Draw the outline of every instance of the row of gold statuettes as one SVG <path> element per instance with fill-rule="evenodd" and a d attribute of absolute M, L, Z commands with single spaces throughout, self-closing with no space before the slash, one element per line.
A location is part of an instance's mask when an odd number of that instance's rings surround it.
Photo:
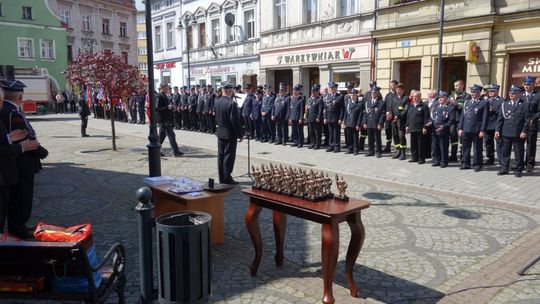
<path fill-rule="evenodd" d="M 311 170 L 309 172 L 300 168 L 285 167 L 281 164 L 278 166 L 271 163 L 266 166 L 262 163 L 260 168 L 252 166 L 253 188 L 269 191 L 312 201 L 319 201 L 329 199 L 335 199 L 344 201 L 348 201 L 348 197 L 346 194 L 347 185 L 342 176 L 335 175 L 335 181 L 338 192 L 337 196 L 331 192 L 332 180 L 328 175 L 328 173 L 318 172 Z"/>

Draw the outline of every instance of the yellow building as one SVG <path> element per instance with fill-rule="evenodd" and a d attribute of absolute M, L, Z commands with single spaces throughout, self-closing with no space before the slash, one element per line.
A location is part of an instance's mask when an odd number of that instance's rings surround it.
<path fill-rule="evenodd" d="M 137 33 L 137 53 L 138 65 L 140 72 L 144 75 L 148 76 L 148 64 L 147 51 L 146 34 L 145 11 L 137 11 L 137 23 L 136 27 Z"/>

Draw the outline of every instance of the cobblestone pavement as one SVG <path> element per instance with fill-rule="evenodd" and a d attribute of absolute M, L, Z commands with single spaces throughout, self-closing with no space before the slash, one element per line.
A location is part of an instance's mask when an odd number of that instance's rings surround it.
<path fill-rule="evenodd" d="M 269 161 L 313 165 L 324 170 L 345 174 L 350 196 L 368 199 L 373 205 L 362 214 L 366 230 L 365 244 L 356 263 L 354 275 L 361 289 L 361 298 L 355 300 L 349 296 L 343 275 L 345 258 L 350 232 L 346 224 L 340 226 L 341 241 L 334 290 L 337 303 L 434 303 L 440 301 L 450 303 L 540 303 L 540 267 L 536 265 L 528 271 L 528 276 L 520 277 L 515 273 L 540 253 L 539 177 L 532 175 L 519 180 L 512 177 L 497 177 L 494 172 L 464 172 L 451 168 L 446 170 L 410 164 L 387 159 L 370 159 L 257 143 L 251 141 L 252 163 L 257 164 Z M 103 254 L 108 246 L 117 241 L 125 243 L 128 254 L 128 303 L 138 303 L 139 281 L 137 219 L 134 193 L 148 172 L 146 149 L 148 127 L 116 123 L 118 152 L 111 151 L 110 122 L 91 119 L 89 133 L 93 137 L 81 139 L 76 116 L 51 116 L 31 117 L 41 142 L 51 151 L 42 172 L 37 175 L 32 223 L 42 220 L 66 226 L 86 222 L 92 223 L 99 253 Z M 263 210 L 260 221 L 265 247 L 257 278 L 250 277 L 248 268 L 255 253 L 243 222 L 248 203 L 238 187 L 229 194 L 225 206 L 225 243 L 213 247 L 212 303 L 320 303 L 322 294 L 320 225 L 292 217 L 288 217 L 284 267 L 276 267 L 273 263 L 273 236 L 270 210 Z M 202 180 L 216 176 L 216 139 L 210 135 L 177 131 L 177 136 L 186 155 L 182 158 L 162 157 L 162 174 L 172 176 L 188 176 Z M 240 145 L 234 176 L 239 176 L 247 172 L 246 142 Z M 400 173 L 399 182 L 383 176 L 392 172 Z M 238 177 L 244 187 L 249 184 L 248 178 Z M 498 183 L 508 186 L 506 192 L 498 190 Z M 166 140 L 165 151 L 172 154 Z"/>

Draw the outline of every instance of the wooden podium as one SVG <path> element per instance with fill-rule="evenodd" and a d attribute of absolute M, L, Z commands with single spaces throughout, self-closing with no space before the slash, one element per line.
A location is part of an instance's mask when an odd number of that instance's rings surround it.
<path fill-rule="evenodd" d="M 262 256 L 262 241 L 258 219 L 261 209 L 266 208 L 273 210 L 273 222 L 276 245 L 275 261 L 277 266 L 282 266 L 284 257 L 283 253 L 286 224 L 286 214 L 295 216 L 322 224 L 321 232 L 322 236 L 322 269 L 324 290 L 323 295 L 323 303 L 335 303 L 332 286 L 337 263 L 339 244 L 339 223 L 346 220 L 351 230 L 351 237 L 346 257 L 345 276 L 352 297 L 359 297 L 359 291 L 352 274 L 355 263 L 362 246 L 365 236 L 365 231 L 361 219 L 361 210 L 368 208 L 370 203 L 366 201 L 351 198 L 348 203 L 332 199 L 316 202 L 312 202 L 292 197 L 266 191 L 254 189 L 246 189 L 241 191 L 250 198 L 250 204 L 245 216 L 246 225 L 255 249 L 255 257 L 250 268 L 252 277 L 256 275 Z"/>
<path fill-rule="evenodd" d="M 187 194 L 176 194 L 167 190 L 174 186 L 171 184 L 166 184 L 162 185 L 153 185 L 149 186 L 153 194 L 153 200 L 155 208 L 155 217 L 171 212 L 180 211 L 199 211 L 208 213 L 212 216 L 211 233 L 211 239 L 213 244 L 219 244 L 224 242 L 224 198 L 233 187 L 228 190 L 221 192 L 214 192 L 202 191 L 201 196 L 193 197 Z"/>

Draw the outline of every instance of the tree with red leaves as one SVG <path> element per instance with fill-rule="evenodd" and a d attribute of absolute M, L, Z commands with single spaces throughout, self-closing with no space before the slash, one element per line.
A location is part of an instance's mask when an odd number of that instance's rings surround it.
<path fill-rule="evenodd" d="M 140 92 L 145 86 L 145 82 L 144 77 L 135 66 L 128 64 L 123 56 L 117 55 L 112 52 L 102 52 L 94 54 L 88 53 L 81 54 L 71 62 L 65 72 L 65 78 L 69 83 L 81 86 L 88 85 L 92 86 L 96 89 L 101 89 L 110 103 L 110 110 L 113 150 L 116 151 L 116 144 L 114 118 L 114 106 L 119 102 L 126 104 L 127 100 L 131 94 Z"/>

